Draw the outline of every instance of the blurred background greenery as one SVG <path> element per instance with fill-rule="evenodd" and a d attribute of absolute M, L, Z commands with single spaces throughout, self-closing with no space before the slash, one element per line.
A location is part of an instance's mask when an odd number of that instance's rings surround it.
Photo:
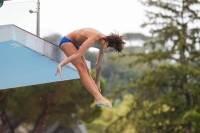
<path fill-rule="evenodd" d="M 200 28 L 198 24 L 200 17 L 200 0 L 140 0 L 146 8 L 146 22 L 140 26 L 150 29 L 151 36 L 146 36 L 139 33 L 125 33 L 127 44 L 123 52 L 118 54 L 114 53 L 105 55 L 104 68 L 102 72 L 101 82 L 102 94 L 112 101 L 114 108 L 110 110 L 104 107 L 96 107 L 93 102 L 93 98 L 80 82 L 79 80 L 73 80 L 19 88 L 3 90 L 0 91 L 0 107 L 1 115 L 0 132 L 16 132 L 19 127 L 23 127 L 28 132 L 35 133 L 52 132 L 50 131 L 68 133 L 148 133 L 200 133 L 200 35 Z M 97 52 L 88 51 L 85 55 L 86 59 L 91 61 L 92 72 L 93 78 L 95 74 L 95 67 Z M 57 45 L 62 36 L 56 33 L 42 38 Z"/>

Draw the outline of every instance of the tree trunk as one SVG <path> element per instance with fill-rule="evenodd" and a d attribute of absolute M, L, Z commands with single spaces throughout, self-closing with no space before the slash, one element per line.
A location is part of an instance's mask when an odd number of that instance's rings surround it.
<path fill-rule="evenodd" d="M 40 132 L 38 133 L 43 133 L 44 131 L 45 124 L 49 113 L 50 103 L 49 102 L 49 98 L 47 98 L 46 103 L 45 109 L 43 115 L 44 113 L 42 120 L 41 118 L 41 122 L 39 130 Z"/>
<path fill-rule="evenodd" d="M 44 128 L 49 112 L 50 104 L 49 100 L 49 96 L 47 96 L 47 98 L 45 100 L 45 106 L 44 110 L 38 118 L 36 122 L 33 130 L 32 133 L 43 133 L 44 132 Z"/>
<path fill-rule="evenodd" d="M 9 131 L 10 129 L 9 133 L 14 133 L 14 129 L 11 124 L 9 120 L 5 111 L 4 109 L 1 114 L 1 118 L 3 123 L 3 127 L 0 131 L 0 133 L 3 132 L 4 132 L 4 129 L 5 131 L 8 124 Z"/>
<path fill-rule="evenodd" d="M 56 83 L 54 86 L 53 90 L 51 91 L 49 91 L 51 92 L 47 94 L 45 100 L 44 99 L 45 106 L 44 110 L 38 118 L 36 122 L 33 130 L 32 133 L 43 133 L 44 131 L 45 124 L 47 120 L 49 114 L 50 106 L 50 101 L 51 103 L 50 98 L 52 94 L 54 94 L 56 89 L 59 88 L 60 84 L 61 83 Z"/>
<path fill-rule="evenodd" d="M 5 118 L 3 114 L 3 112 L 1 112 L 1 120 L 3 124 L 3 126 L 0 130 L 0 133 L 4 133 L 6 129 L 6 122 Z"/>

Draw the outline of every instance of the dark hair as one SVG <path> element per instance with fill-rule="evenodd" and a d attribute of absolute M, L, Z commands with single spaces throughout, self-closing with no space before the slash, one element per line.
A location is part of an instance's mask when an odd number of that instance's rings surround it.
<path fill-rule="evenodd" d="M 106 47 L 114 47 L 117 51 L 118 53 L 122 51 L 125 43 L 126 42 L 122 39 L 124 39 L 124 36 L 121 36 L 117 34 L 111 33 L 111 34 L 107 36 L 104 38 L 103 38 L 107 43 L 108 41 L 108 46 Z"/>

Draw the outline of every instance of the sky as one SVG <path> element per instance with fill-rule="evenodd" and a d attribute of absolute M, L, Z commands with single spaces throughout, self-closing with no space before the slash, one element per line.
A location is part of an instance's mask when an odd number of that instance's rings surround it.
<path fill-rule="evenodd" d="M 89 27 L 94 28 L 100 31 L 105 34 L 108 34 L 112 32 L 119 32 L 119 34 L 123 34 L 129 32 L 134 33 L 139 32 L 147 35 L 149 32 L 145 29 L 141 28 L 140 25 L 144 22 L 145 18 L 144 13 L 144 6 L 137 0 L 103 0 L 99 1 L 95 0 L 55 0 L 40 0 L 40 36 L 43 37 L 55 33 L 61 34 L 63 36 L 72 31 L 80 28 Z M 36 35 L 36 13 L 29 14 L 29 10 L 31 9 L 36 12 L 37 4 L 36 4 L 38 0 L 13 0 L 4 2 L 4 5 L 0 9 L 0 25 L 13 24 L 30 32 Z"/>

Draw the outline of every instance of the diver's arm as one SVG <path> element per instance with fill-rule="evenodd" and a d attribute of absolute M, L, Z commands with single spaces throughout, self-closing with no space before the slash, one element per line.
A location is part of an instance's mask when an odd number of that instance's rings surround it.
<path fill-rule="evenodd" d="M 71 62 L 76 59 L 82 56 L 89 48 L 90 47 L 95 43 L 96 39 L 94 38 L 88 38 L 82 45 L 78 51 L 72 55 L 63 60 L 58 66 L 57 69 L 55 76 L 56 75 L 59 73 L 62 80 L 62 67 L 70 62 Z"/>
<path fill-rule="evenodd" d="M 98 88 L 100 89 L 100 79 L 101 73 L 103 66 L 103 60 L 104 52 L 101 50 L 100 49 L 97 57 L 96 68 L 96 74 L 95 83 L 96 83 Z"/>

